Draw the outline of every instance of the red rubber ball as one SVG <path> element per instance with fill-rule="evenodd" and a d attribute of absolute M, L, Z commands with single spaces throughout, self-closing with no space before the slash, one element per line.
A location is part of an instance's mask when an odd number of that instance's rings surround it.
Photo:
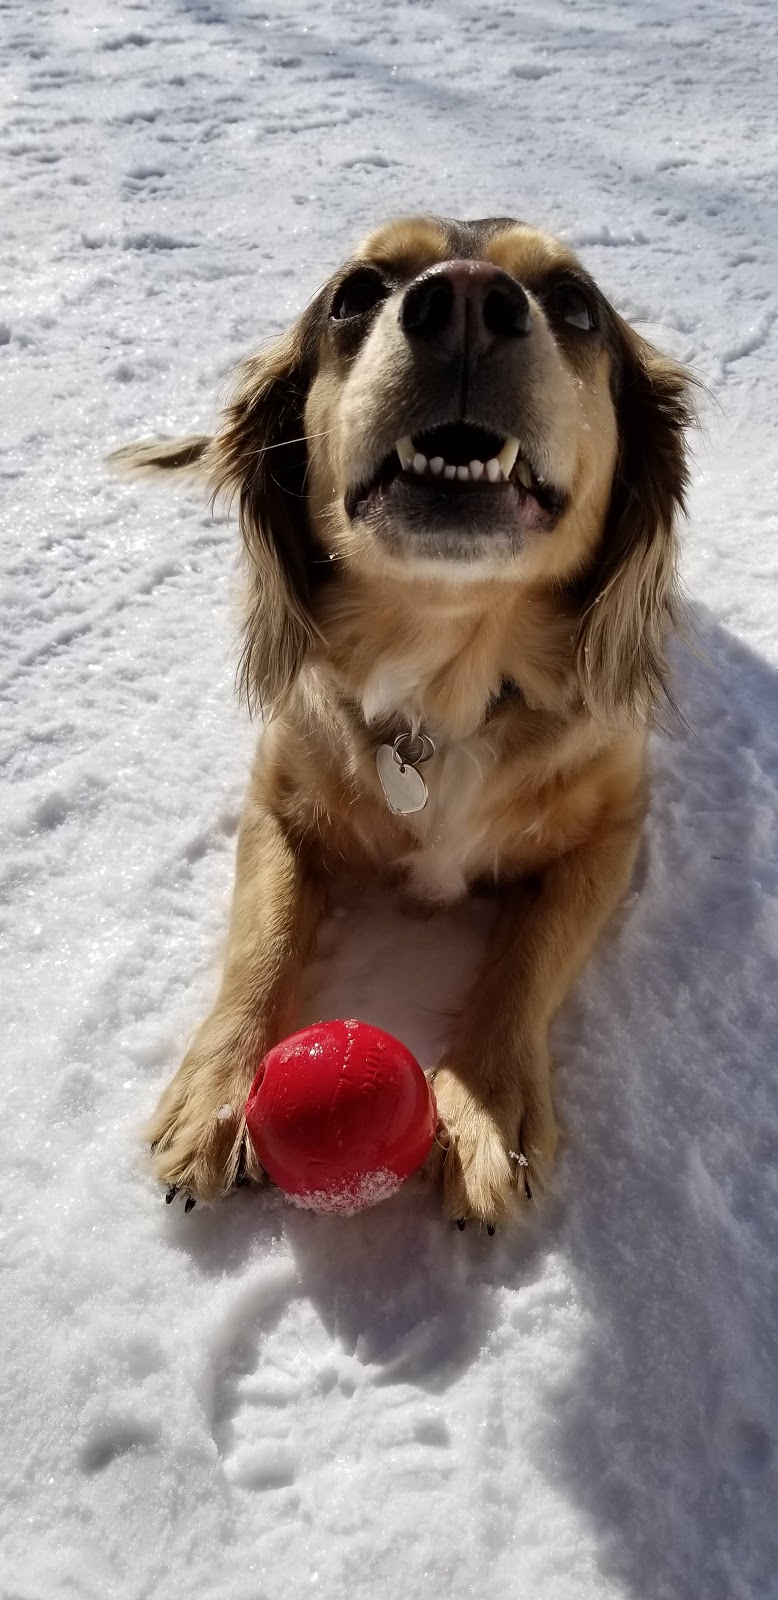
<path fill-rule="evenodd" d="M 379 1029 L 352 1019 L 318 1023 L 294 1034 L 270 1050 L 259 1067 L 246 1104 L 247 1127 L 261 1164 L 271 1178 L 295 1203 L 317 1211 L 350 1214 L 367 1208 L 390 1196 L 424 1161 L 434 1140 L 437 1118 L 434 1096 L 419 1063 L 400 1041 Z"/>

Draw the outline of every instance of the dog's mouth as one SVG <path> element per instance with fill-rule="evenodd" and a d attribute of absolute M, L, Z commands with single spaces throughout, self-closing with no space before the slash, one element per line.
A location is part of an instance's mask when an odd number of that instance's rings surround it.
<path fill-rule="evenodd" d="M 510 500 L 512 516 L 521 530 L 550 529 L 557 522 L 566 502 L 566 494 L 548 482 L 533 465 L 515 435 L 500 435 L 473 424 L 459 421 L 446 423 L 399 438 L 368 483 L 352 487 L 345 496 L 345 509 L 352 519 L 374 515 L 380 511 L 404 513 L 413 505 L 415 522 L 421 517 L 438 523 L 444 518 L 455 521 L 475 516 L 480 529 L 491 508 L 503 523 Z"/>

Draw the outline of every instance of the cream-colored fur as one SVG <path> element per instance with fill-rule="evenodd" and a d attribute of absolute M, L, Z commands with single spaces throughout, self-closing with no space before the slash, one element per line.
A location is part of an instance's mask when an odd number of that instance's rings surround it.
<path fill-rule="evenodd" d="M 563 245 L 519 224 L 454 225 L 423 218 L 387 226 L 365 243 L 355 261 L 379 266 L 396 284 L 358 348 L 344 350 L 327 322 L 328 289 L 274 350 L 245 364 L 233 404 L 217 437 L 124 451 L 124 464 L 178 469 L 199 462 L 216 488 L 238 493 L 250 578 L 243 680 L 250 696 L 261 698 L 270 721 L 250 782 L 238 843 L 235 892 L 220 995 L 161 1100 L 148 1131 L 160 1180 L 210 1201 L 257 1171 L 241 1109 L 260 1054 L 294 1025 L 295 986 L 324 905 L 326 884 L 338 869 L 377 874 L 432 902 L 454 900 L 485 879 L 500 892 L 501 911 L 493 944 L 434 1078 L 440 1114 L 445 1215 L 493 1224 L 516 1214 L 547 1180 L 557 1142 L 547 1041 L 550 1021 L 630 880 L 646 801 L 645 736 L 664 679 L 663 633 L 673 619 L 675 519 L 685 488 L 683 431 L 689 415 L 686 378 L 634 335 L 601 297 L 598 339 L 577 344 L 553 320 L 553 287 L 560 273 L 583 271 Z M 370 477 L 402 427 L 412 376 L 395 309 L 406 283 L 459 249 L 496 263 L 528 289 L 531 327 L 514 369 L 532 448 L 565 494 L 556 526 L 517 545 L 483 542 L 468 569 L 434 549 L 422 562 L 346 510 L 350 484 Z M 375 768 L 376 746 L 403 727 L 428 732 L 436 751 L 423 770 L 430 794 L 426 810 L 404 819 L 388 811 Z"/>

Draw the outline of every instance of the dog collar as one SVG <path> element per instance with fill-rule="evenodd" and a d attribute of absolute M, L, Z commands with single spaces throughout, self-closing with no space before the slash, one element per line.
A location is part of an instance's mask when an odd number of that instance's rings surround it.
<path fill-rule="evenodd" d="M 520 698 L 522 693 L 519 685 L 512 680 L 504 678 L 501 683 L 499 691 L 492 699 L 485 720 L 488 721 L 492 715 L 511 699 Z"/>

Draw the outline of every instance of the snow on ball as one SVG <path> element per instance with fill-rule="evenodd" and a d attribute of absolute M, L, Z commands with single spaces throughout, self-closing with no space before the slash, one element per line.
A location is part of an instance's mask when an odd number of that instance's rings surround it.
<path fill-rule="evenodd" d="M 383 1030 L 354 1020 L 319 1022 L 290 1036 L 269 1051 L 260 1065 L 246 1103 L 247 1128 L 260 1161 L 270 1178 L 297 1204 L 321 1212 L 355 1213 L 388 1198 L 423 1163 L 433 1143 L 437 1120 L 434 1096 L 420 1065 L 403 1044 Z"/>

